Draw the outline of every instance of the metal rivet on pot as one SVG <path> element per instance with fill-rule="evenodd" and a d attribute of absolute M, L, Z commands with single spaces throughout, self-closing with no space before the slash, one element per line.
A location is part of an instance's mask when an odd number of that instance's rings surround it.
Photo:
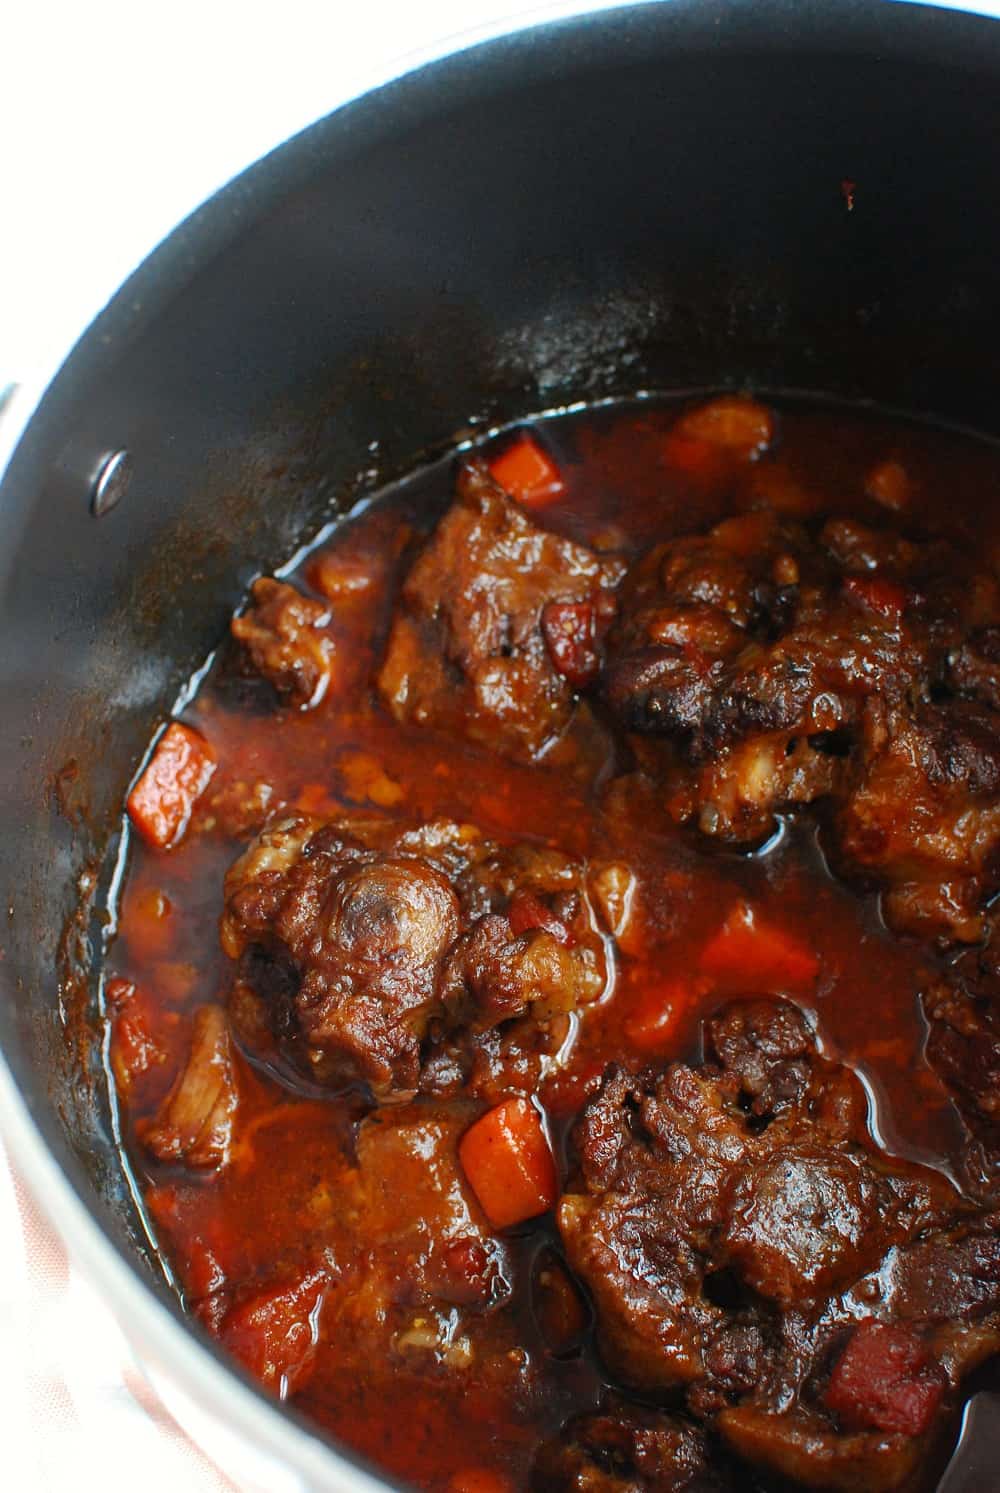
<path fill-rule="evenodd" d="M 94 517 L 102 517 L 112 510 L 125 494 L 130 483 L 133 469 L 131 459 L 126 449 L 119 449 L 106 457 L 101 463 L 92 486 L 91 509 Z"/>

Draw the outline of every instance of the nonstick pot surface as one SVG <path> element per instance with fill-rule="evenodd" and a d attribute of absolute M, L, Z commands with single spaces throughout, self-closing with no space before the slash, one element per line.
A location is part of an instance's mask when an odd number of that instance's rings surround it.
<path fill-rule="evenodd" d="M 747 384 L 867 401 L 1000 435 L 995 372 L 1000 296 L 995 264 L 1000 214 L 996 169 L 1000 26 L 968 16 L 895 4 L 697 3 L 674 0 L 560 22 L 455 54 L 351 104 L 268 157 L 197 213 L 142 268 L 78 345 L 29 422 L 0 488 L 7 539 L 0 559 L 2 938 L 0 1025 L 5 1126 L 31 1181 L 145 1351 L 216 1414 L 274 1454 L 307 1487 L 361 1486 L 360 1476 L 196 1344 L 151 1258 L 120 1162 L 96 1069 L 94 964 L 118 807 L 145 741 L 218 637 L 250 577 L 358 496 L 461 434 L 535 410 L 640 390 Z M 106 455 L 127 449 L 133 475 L 123 498 L 103 519 L 91 513 L 90 484 Z"/>

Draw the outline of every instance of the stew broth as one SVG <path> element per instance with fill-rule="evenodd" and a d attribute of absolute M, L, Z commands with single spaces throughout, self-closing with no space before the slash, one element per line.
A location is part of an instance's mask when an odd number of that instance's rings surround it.
<path fill-rule="evenodd" d="M 487 1227 L 461 1168 L 439 1177 L 424 1134 L 386 1140 L 384 1191 L 359 1182 L 358 1125 L 375 1110 L 385 1127 L 423 1102 L 453 1165 L 454 1140 L 507 1095 L 528 1094 L 542 1117 L 562 1190 L 579 1164 L 572 1125 L 614 1062 L 633 1068 L 705 1061 L 704 1020 L 738 996 L 787 997 L 812 1023 L 823 1059 L 858 1074 L 867 1099 L 870 1144 L 984 1199 L 993 1185 L 989 1147 L 925 1052 L 929 1023 L 920 997 L 968 945 L 887 928 L 878 873 L 840 873 L 823 796 L 811 806 L 779 805 L 772 829 L 751 842 L 710 839 L 694 820 L 666 812 L 645 741 L 623 727 L 599 690 L 584 690 L 567 727 L 531 761 L 392 712 L 373 685 L 413 556 L 452 503 L 456 458 L 447 458 L 365 503 L 317 541 L 285 579 L 321 605 L 330 676 L 322 700 L 306 709 L 284 700 L 234 646 L 222 650 L 183 716 L 215 761 L 178 844 L 160 849 L 133 832 L 106 982 L 111 1063 L 130 1158 L 158 1242 L 192 1311 L 277 1393 L 392 1477 L 424 1489 L 484 1493 L 534 1486 L 691 1488 L 602 1454 L 601 1482 L 563 1481 L 537 1470 L 539 1447 L 616 1387 L 639 1404 L 683 1408 L 683 1390 L 628 1386 L 595 1336 L 593 1289 L 577 1279 L 551 1210 L 501 1229 L 499 1304 L 414 1288 L 415 1261 L 437 1224 L 426 1188 L 461 1189 L 478 1237 Z M 506 1080 L 501 1056 L 486 1087 L 375 1104 L 370 1084 L 307 1076 L 273 1034 L 257 1045 L 234 1018 L 233 1101 L 222 1164 L 146 1144 L 189 1058 L 198 1012 L 232 1009 L 235 965 L 219 943 L 225 873 L 263 825 L 295 809 L 324 821 L 344 816 L 413 826 L 449 819 L 503 845 L 515 840 L 628 871 L 618 931 L 594 920 L 606 967 L 601 995 L 570 1012 L 530 1082 Z M 814 532 L 832 515 L 929 542 L 940 536 L 989 571 L 1000 559 L 1000 457 L 973 440 L 841 410 L 787 406 L 764 450 L 712 460 L 713 440 L 678 436 L 679 405 L 645 401 L 549 417 L 528 428 L 556 469 L 560 489 L 531 513 L 533 523 L 627 567 L 675 536 L 703 534 L 728 516 L 766 510 Z M 740 908 L 779 942 L 762 964 L 705 955 Z M 741 1468 L 764 1489 L 777 1475 L 766 1459 Z M 488 460 L 511 445 L 507 433 L 475 449 Z M 719 1442 L 720 1480 L 737 1452 Z"/>

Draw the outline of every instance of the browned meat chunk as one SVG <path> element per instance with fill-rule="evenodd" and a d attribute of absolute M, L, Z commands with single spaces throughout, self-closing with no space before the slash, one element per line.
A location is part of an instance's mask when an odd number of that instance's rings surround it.
<path fill-rule="evenodd" d="M 226 1014 L 220 1007 L 202 1007 L 195 1015 L 190 1049 L 186 1064 L 152 1121 L 140 1126 L 139 1137 L 148 1150 L 161 1161 L 183 1161 L 187 1166 L 210 1169 L 221 1167 L 229 1160 L 239 1099 Z"/>
<path fill-rule="evenodd" d="M 680 818 L 696 817 L 704 832 L 726 839 L 755 839 L 771 831 L 776 809 L 830 795 L 842 778 L 845 735 L 868 694 L 905 691 L 920 663 L 919 653 L 900 630 L 906 594 L 895 581 L 873 600 L 869 580 L 842 574 L 827 543 L 813 541 L 802 528 L 763 511 L 722 522 L 707 535 L 675 540 L 649 555 L 625 587 L 622 620 L 611 640 L 606 687 L 609 701 L 628 729 L 672 741 L 682 770 L 674 779 L 671 810 Z"/>
<path fill-rule="evenodd" d="M 929 1023 L 927 1058 L 951 1091 L 971 1129 L 986 1142 L 988 1154 L 992 1157 L 991 1173 L 1000 1165 L 1000 952 L 994 927 L 985 946 L 964 951 L 954 965 L 923 992 L 923 1009 Z"/>
<path fill-rule="evenodd" d="M 881 1432 L 844 1432 L 832 1428 L 827 1418 L 798 1408 L 781 1416 L 748 1404 L 725 1408 L 720 1414 L 716 1425 L 728 1444 L 745 1459 L 786 1479 L 794 1486 L 847 1493 L 887 1493 L 905 1483 L 924 1454 L 924 1444 L 920 1439 Z"/>
<path fill-rule="evenodd" d="M 898 627 L 906 596 L 897 582 L 875 606 L 867 588 L 862 593 L 831 556 L 828 530 L 815 542 L 802 527 L 763 510 L 723 521 L 707 534 L 674 540 L 651 553 L 630 579 L 623 596 L 623 614 L 609 650 L 608 695 L 630 729 L 681 737 L 693 762 L 755 733 L 793 729 L 813 733 L 835 729 L 850 717 L 854 698 L 863 698 L 913 665 Z"/>
<path fill-rule="evenodd" d="M 1000 626 L 990 626 L 975 630 L 948 658 L 949 681 L 963 694 L 980 701 L 994 710 L 1000 710 Z"/>
<path fill-rule="evenodd" d="M 425 1072 L 439 1075 L 445 1088 L 467 1075 L 485 1041 L 502 1026 L 508 1035 L 525 1020 L 539 1053 L 563 1041 L 568 1013 L 600 995 L 606 983 L 605 956 L 584 892 L 584 867 L 557 852 L 526 846 L 498 847 L 471 828 L 443 822 L 406 832 L 384 821 L 349 820 L 327 823 L 300 814 L 267 829 L 229 871 L 221 938 L 227 954 L 241 962 L 237 999 L 241 1036 L 255 1046 L 262 1026 L 278 1037 L 283 1054 L 318 1081 L 336 1086 L 364 1080 L 380 1095 L 413 1092 Z"/>
<path fill-rule="evenodd" d="M 320 602 L 304 595 L 293 586 L 269 577 L 261 577 L 252 585 L 252 604 L 247 612 L 234 618 L 231 624 L 232 635 L 243 646 L 254 670 L 270 682 L 281 697 L 297 708 L 308 709 L 318 704 L 326 692 L 331 676 L 333 645 L 322 629 L 330 620 L 328 609 Z"/>
<path fill-rule="evenodd" d="M 834 800 L 837 850 L 844 868 L 870 875 L 886 887 L 885 916 L 895 928 L 962 942 L 982 937 L 982 909 L 997 885 L 1000 763 L 1000 596 L 996 580 L 949 546 L 935 541 L 915 543 L 893 529 L 870 529 L 851 519 L 829 520 L 817 536 L 767 510 L 725 520 L 708 533 L 670 541 L 647 556 L 623 586 L 620 619 L 610 638 L 605 687 L 610 706 L 636 738 L 639 760 L 659 781 L 671 814 L 722 840 L 755 841 L 771 833 L 779 810 L 829 797 Z"/>
<path fill-rule="evenodd" d="M 866 701 L 874 698 L 896 707 L 927 694 L 950 670 L 956 684 L 974 671 L 961 645 L 968 628 L 981 640 L 977 661 L 989 652 L 992 630 L 981 625 L 1000 616 L 997 586 L 941 544 L 915 545 L 895 532 L 869 530 L 851 520 L 830 520 L 815 540 L 802 528 L 764 510 L 724 521 L 707 534 L 674 540 L 649 554 L 623 589 L 621 620 L 610 641 L 606 688 L 611 705 L 628 729 L 672 741 L 685 768 L 673 808 L 680 818 L 697 816 L 704 831 L 728 839 L 752 839 L 769 831 L 776 808 L 835 793 L 846 777 L 841 759 L 851 748 Z"/>
<path fill-rule="evenodd" d="M 569 1261 L 592 1294 L 602 1353 L 623 1382 L 645 1392 L 683 1389 L 693 1414 L 718 1417 L 719 1430 L 740 1454 L 815 1488 L 895 1487 L 914 1463 L 912 1440 L 930 1430 L 947 1389 L 1000 1343 L 1000 1257 L 992 1217 L 980 1214 L 940 1175 L 877 1152 L 867 1132 L 867 1102 L 852 1072 L 819 1056 L 807 1023 L 788 1002 L 753 1001 L 731 1006 L 705 1028 L 709 1061 L 698 1070 L 676 1063 L 660 1073 L 611 1073 L 574 1128 L 579 1178 L 562 1200 L 557 1218 Z M 969 1280 L 945 1287 L 943 1261 L 967 1259 Z M 862 1407 L 855 1387 L 863 1374 L 873 1387 Z"/>
<path fill-rule="evenodd" d="M 893 710 L 874 700 L 866 711 L 856 777 L 836 817 L 839 850 L 850 865 L 875 874 L 889 886 L 883 901 L 886 918 L 896 929 L 941 936 L 950 941 L 974 942 L 984 934 L 983 904 L 997 884 L 997 858 L 1000 847 L 1000 715 L 966 701 Z"/>
<path fill-rule="evenodd" d="M 710 759 L 696 773 L 677 772 L 673 762 L 666 765 L 667 807 L 672 817 L 681 821 L 694 820 L 703 834 L 725 840 L 760 842 L 774 832 L 776 811 L 825 799 L 834 793 L 846 774 L 838 732 L 820 733 L 815 737 L 780 731 L 753 736 Z M 651 760 L 657 775 L 663 768 L 657 753 Z M 641 752 L 643 760 L 650 761 L 648 750 Z"/>
<path fill-rule="evenodd" d="M 704 1432 L 688 1420 L 651 1409 L 629 1404 L 612 1396 L 600 1412 L 571 1419 L 558 1437 L 542 1445 L 533 1469 L 532 1486 L 539 1493 L 722 1493 L 733 1486 L 717 1456 L 712 1459 Z"/>
<path fill-rule="evenodd" d="M 799 1102 L 810 1082 L 815 1046 L 814 1035 L 798 1008 L 787 1002 L 762 999 L 742 1001 L 726 1008 L 708 1021 L 706 1033 L 709 1049 L 723 1069 L 739 1079 L 742 1097 L 755 1117 L 772 1116 Z"/>
<path fill-rule="evenodd" d="M 541 1374 L 520 1347 L 517 1318 L 505 1308 L 517 1281 L 516 1254 L 509 1244 L 495 1237 L 463 1175 L 457 1152 L 458 1141 L 478 1111 L 477 1105 L 419 1101 L 374 1112 L 362 1123 L 357 1144 L 357 1166 L 333 1190 L 333 1249 L 342 1285 L 327 1302 L 325 1319 L 332 1344 L 328 1367 L 367 1383 L 391 1405 L 405 1405 L 400 1386 L 428 1375 L 447 1375 L 453 1393 L 491 1407 L 500 1396 L 513 1396 L 525 1408 L 544 1392 Z"/>
<path fill-rule="evenodd" d="M 462 466 L 455 503 L 442 519 L 406 579 L 377 684 L 393 715 L 456 733 L 516 758 L 533 759 L 566 728 L 572 710 L 574 690 L 595 674 L 597 637 L 614 609 L 611 591 L 622 573 L 617 561 L 600 559 L 589 550 L 538 527 L 493 480 L 483 463 Z"/>

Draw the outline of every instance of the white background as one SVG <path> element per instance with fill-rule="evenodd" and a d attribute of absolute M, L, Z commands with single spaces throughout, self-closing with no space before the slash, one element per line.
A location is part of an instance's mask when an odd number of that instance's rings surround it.
<path fill-rule="evenodd" d="M 107 300 L 124 277 L 181 218 L 243 166 L 407 57 L 454 34 L 531 14 L 599 8 L 601 0 L 556 0 L 550 4 L 510 0 L 228 0 L 0 0 L 0 389 L 7 380 L 34 383 Z M 1000 13 L 1000 0 L 943 1 L 954 7 Z"/>
<path fill-rule="evenodd" d="M 594 7 L 593 0 L 532 6 L 507 0 L 244 0 L 175 0 L 155 5 L 146 0 L 0 0 L 0 388 L 10 380 L 33 384 L 45 375 L 122 280 L 173 225 L 245 164 L 380 76 L 395 70 L 400 58 L 430 49 L 455 32 L 497 25 L 506 18 Z M 0 1311 L 0 1482 L 15 1493 L 67 1486 L 69 1482 L 26 1470 L 40 1467 L 48 1451 L 33 1439 L 23 1398 L 29 1387 L 22 1373 L 28 1354 L 41 1351 L 40 1328 L 64 1357 L 61 1370 L 81 1382 L 98 1379 L 101 1347 L 100 1303 L 86 1329 L 77 1317 L 77 1341 L 61 1343 L 64 1320 L 31 1318 L 28 1299 Z M 122 1413 L 110 1399 L 87 1408 L 98 1456 L 72 1479 L 121 1493 L 141 1485 L 151 1493 L 194 1486 L 165 1462 L 159 1472 L 122 1433 Z M 0 1167 L 0 1277 L 15 1282 L 24 1265 L 17 1215 Z M 965 7 L 1000 14 L 1000 0 Z"/>
<path fill-rule="evenodd" d="M 454 34 L 527 13 L 593 8 L 594 0 L 530 7 L 526 0 L 309 0 L 172 0 L 154 5 L 147 0 L 0 0 L 0 173 L 3 226 L 0 242 L 0 379 L 34 382 L 108 299 L 124 277 L 177 222 L 238 170 L 409 56 Z"/>

